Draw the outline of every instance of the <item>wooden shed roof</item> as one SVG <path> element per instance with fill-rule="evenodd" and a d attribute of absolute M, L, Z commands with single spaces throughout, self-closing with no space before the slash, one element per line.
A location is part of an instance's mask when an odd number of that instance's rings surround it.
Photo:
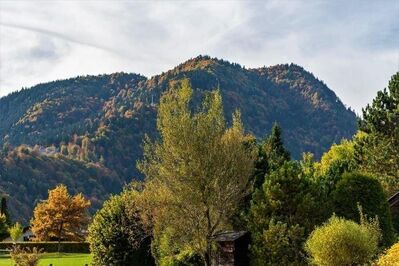
<path fill-rule="evenodd" d="M 231 231 L 227 232 L 224 232 L 219 234 L 214 237 L 214 240 L 218 242 L 225 242 L 234 241 L 243 236 L 247 234 L 249 232 L 245 231 Z"/>
<path fill-rule="evenodd" d="M 398 206 L 399 208 L 399 191 L 397 192 L 388 199 L 388 204 L 389 202 L 390 207 L 394 207 Z"/>

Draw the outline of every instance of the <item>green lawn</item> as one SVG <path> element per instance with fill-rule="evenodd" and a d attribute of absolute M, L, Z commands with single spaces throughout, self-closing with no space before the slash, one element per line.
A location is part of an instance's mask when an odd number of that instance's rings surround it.
<path fill-rule="evenodd" d="M 91 265 L 91 254 L 67 253 L 44 253 L 42 257 L 39 262 L 39 266 L 48 266 L 51 264 L 54 266 L 83 266 L 86 264 Z M 0 255 L 0 266 L 12 266 L 14 265 L 10 259 L 9 255 Z"/>

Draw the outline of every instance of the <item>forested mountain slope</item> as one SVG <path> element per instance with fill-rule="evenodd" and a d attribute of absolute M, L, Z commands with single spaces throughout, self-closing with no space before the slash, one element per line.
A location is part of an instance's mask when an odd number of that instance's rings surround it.
<path fill-rule="evenodd" d="M 286 145 L 295 158 L 299 158 L 302 152 L 312 152 L 318 157 L 333 143 L 344 137 L 351 137 L 356 129 L 356 115 L 346 108 L 333 92 L 322 82 L 298 65 L 280 65 L 255 69 L 246 69 L 237 64 L 204 56 L 200 56 L 186 62 L 167 72 L 148 79 L 140 75 L 121 73 L 108 75 L 80 77 L 43 84 L 11 94 L 0 99 L 0 144 L 4 145 L 0 162 L 0 191 L 10 194 L 10 204 L 16 202 L 26 209 L 22 214 L 13 213 L 18 217 L 27 215 L 33 206 L 33 199 L 43 198 L 47 189 L 57 183 L 64 183 L 73 188 L 100 202 L 107 193 L 120 189 L 124 183 L 136 178 L 140 178 L 135 166 L 136 161 L 142 154 L 141 145 L 144 134 L 155 136 L 156 111 L 160 95 L 172 83 L 187 77 L 195 90 L 196 101 L 207 91 L 218 87 L 222 94 L 225 111 L 228 118 L 236 108 L 240 109 L 246 129 L 260 139 L 269 132 L 273 123 L 278 122 L 282 126 Z M 35 152 L 17 151 L 18 147 L 24 144 L 30 146 L 24 148 Z M 20 184 L 24 185 L 29 192 L 21 191 Z M 22 199 L 30 192 L 32 198 Z M 112 184 L 108 189 L 107 177 Z M 64 172 L 58 175 L 53 171 Z"/>

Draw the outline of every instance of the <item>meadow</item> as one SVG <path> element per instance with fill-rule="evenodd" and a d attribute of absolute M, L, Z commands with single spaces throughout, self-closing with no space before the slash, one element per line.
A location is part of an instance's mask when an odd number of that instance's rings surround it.
<path fill-rule="evenodd" d="M 48 266 L 52 263 L 52 266 L 80 266 L 91 265 L 92 258 L 90 254 L 76 253 L 44 253 L 41 258 L 39 262 L 38 266 Z M 2 254 L 0 257 L 0 266 L 12 266 L 14 265 L 10 258 L 9 254 Z"/>

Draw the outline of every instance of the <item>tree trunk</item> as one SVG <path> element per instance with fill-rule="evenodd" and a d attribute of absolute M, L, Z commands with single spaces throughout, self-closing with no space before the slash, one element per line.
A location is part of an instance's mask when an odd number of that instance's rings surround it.
<path fill-rule="evenodd" d="M 212 223 L 210 215 L 210 211 L 208 207 L 206 210 L 207 224 L 207 237 L 206 241 L 207 241 L 206 247 L 205 260 L 205 265 L 207 266 L 211 266 L 212 260 L 211 252 L 212 250 L 211 244 L 212 238 Z"/>
<path fill-rule="evenodd" d="M 58 253 L 60 253 L 61 245 L 61 235 L 63 227 L 63 223 L 61 223 L 58 234 Z"/>
<path fill-rule="evenodd" d="M 211 243 L 209 242 L 208 241 L 205 255 L 205 265 L 207 266 L 211 266 L 212 264 L 212 254 L 211 254 L 212 252 Z"/>

